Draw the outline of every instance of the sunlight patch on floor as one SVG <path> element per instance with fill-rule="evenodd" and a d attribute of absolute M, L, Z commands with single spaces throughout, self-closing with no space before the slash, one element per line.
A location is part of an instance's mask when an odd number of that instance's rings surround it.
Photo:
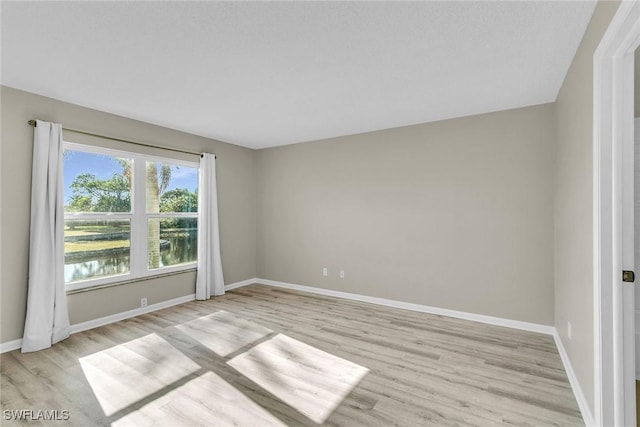
<path fill-rule="evenodd" d="M 224 426 L 287 426 L 284 423 L 214 373 L 207 372 L 160 397 L 139 409 L 112 423 L 112 427 L 173 426 L 189 426 L 202 425 L 203 420 L 208 420 L 207 425 Z"/>
<path fill-rule="evenodd" d="M 196 340 L 220 356 L 225 357 L 258 340 L 274 332 L 267 328 L 234 315 L 225 311 L 219 311 L 219 312 L 190 321 L 175 327 L 185 334 Z"/>
<path fill-rule="evenodd" d="M 200 369 L 199 365 L 194 362 L 162 338 L 155 334 L 151 334 L 135 340 L 124 343 L 79 359 L 83 372 L 104 412 L 107 417 L 133 404 Z"/>
<path fill-rule="evenodd" d="M 367 368 L 328 353 L 284 335 L 278 334 L 272 338 L 231 359 L 227 363 L 241 373 L 316 423 L 323 423 L 335 409 L 368 372 Z"/>

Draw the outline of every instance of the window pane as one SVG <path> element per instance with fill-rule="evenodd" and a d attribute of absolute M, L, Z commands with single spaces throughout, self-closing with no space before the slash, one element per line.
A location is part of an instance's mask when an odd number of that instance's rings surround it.
<path fill-rule="evenodd" d="M 130 271 L 130 221 L 126 220 L 65 220 L 65 238 L 64 236 L 65 260 L 65 283 L 127 273 Z"/>
<path fill-rule="evenodd" d="M 146 162 L 146 208 L 148 213 L 168 212 L 197 212 L 197 201 L 198 169 L 186 166 L 157 162 Z"/>
<path fill-rule="evenodd" d="M 64 178 L 64 205 L 65 212 L 131 212 L 132 159 L 65 149 L 63 158 Z"/>
<path fill-rule="evenodd" d="M 197 261 L 197 218 L 171 218 L 163 219 L 155 218 L 148 221 L 148 265 L 149 269 L 153 269 L 175 265 L 193 262 Z"/>

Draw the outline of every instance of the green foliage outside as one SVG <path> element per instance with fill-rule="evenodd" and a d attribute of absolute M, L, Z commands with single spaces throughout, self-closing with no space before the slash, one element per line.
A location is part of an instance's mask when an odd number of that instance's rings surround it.
<path fill-rule="evenodd" d="M 78 175 L 70 185 L 72 193 L 67 204 L 64 208 L 66 212 L 131 212 L 131 165 L 129 161 L 118 159 L 122 167 L 122 173 L 117 173 L 106 179 L 101 179 L 90 173 Z M 147 212 L 197 212 L 198 193 L 182 188 L 167 190 L 171 177 L 171 168 L 168 164 L 156 169 L 156 164 L 148 162 L 147 167 Z M 128 223 L 106 220 L 71 220 L 66 222 L 65 236 L 84 236 L 100 234 L 130 232 Z M 197 221 L 192 218 L 162 218 L 162 233 L 160 233 L 160 223 L 152 220 L 154 235 L 150 239 L 165 238 L 169 235 L 184 234 L 186 230 L 197 226 Z M 112 240 L 65 241 L 65 253 L 99 250 L 129 246 L 129 241 L 119 238 Z"/>
<path fill-rule="evenodd" d="M 130 212 L 131 208 L 130 181 L 131 177 L 128 164 L 123 162 L 123 174 L 114 174 L 110 179 L 100 179 L 92 174 L 84 174 L 77 176 L 70 186 L 72 190 L 72 194 L 65 208 L 65 212 Z M 197 190 L 193 192 L 183 188 L 179 188 L 166 191 L 170 178 L 170 166 L 163 165 L 159 174 L 159 183 L 152 183 L 158 188 L 159 198 L 159 212 L 197 212 L 197 205 L 198 197 Z"/>
<path fill-rule="evenodd" d="M 160 197 L 159 208 L 160 212 L 197 212 L 197 208 L 198 196 L 197 192 L 191 192 L 186 189 L 175 189 L 164 192 Z M 186 228 L 193 223 L 193 220 L 189 218 L 173 218 L 163 220 L 163 226 L 168 227 Z"/>
<path fill-rule="evenodd" d="M 65 209 L 66 211 L 81 212 L 129 212 L 131 209 L 130 192 L 130 185 L 127 179 L 123 175 L 115 174 L 109 180 L 97 179 L 95 175 L 86 173 L 77 176 L 70 186 L 73 192 L 69 202 Z"/>

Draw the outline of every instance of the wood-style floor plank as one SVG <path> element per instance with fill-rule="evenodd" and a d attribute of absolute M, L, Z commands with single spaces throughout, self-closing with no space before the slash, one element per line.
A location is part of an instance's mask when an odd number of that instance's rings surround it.
<path fill-rule="evenodd" d="M 76 334 L 46 351 L 24 354 L 16 351 L 0 355 L 1 410 L 69 410 L 71 420 L 54 424 L 83 426 L 210 425 L 368 426 L 569 426 L 584 425 L 552 336 L 427 314 L 252 284 L 206 302 L 191 302 Z M 48 425 L 42 422 L 2 420 L 2 425 Z"/>

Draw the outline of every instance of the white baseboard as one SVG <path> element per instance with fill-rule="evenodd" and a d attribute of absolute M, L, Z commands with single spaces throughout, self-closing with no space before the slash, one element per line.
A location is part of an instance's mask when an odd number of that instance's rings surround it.
<path fill-rule="evenodd" d="M 195 294 L 192 294 L 180 297 L 150 305 L 146 307 L 126 311 L 76 324 L 70 325 L 70 333 L 72 334 L 84 331 L 119 321 L 165 308 L 176 305 L 195 300 Z M 0 353 L 16 350 L 21 348 L 22 339 L 15 340 L 0 344 Z"/>
<path fill-rule="evenodd" d="M 495 325 L 551 335 L 554 340 L 584 421 L 587 427 L 595 426 L 594 419 L 581 388 L 562 342 L 555 327 L 551 326 L 495 317 L 416 304 L 337 291 L 258 278 L 254 282 L 260 284 L 342 298 L 397 308 L 446 316 Z"/>
<path fill-rule="evenodd" d="M 188 295 L 150 305 L 144 308 L 138 308 L 76 324 L 70 326 L 70 333 L 72 334 L 112 323 L 172 306 L 195 300 L 195 294 Z M 0 354 L 11 351 L 21 349 L 22 339 L 17 339 L 0 344 Z M 251 284 L 256 283 L 256 279 L 253 278 L 242 281 L 233 283 L 225 286 L 225 290 L 229 290 L 234 289 Z"/>
<path fill-rule="evenodd" d="M 446 316 L 506 327 L 551 335 L 555 334 L 555 328 L 552 326 L 520 321 L 478 314 L 459 311 L 435 307 L 363 295 L 319 288 L 264 279 L 257 278 L 254 283 L 295 290 L 336 297 L 363 302 L 420 312 Z"/>
<path fill-rule="evenodd" d="M 587 427 L 595 426 L 595 421 L 578 380 L 560 337 L 556 330 L 553 335 L 554 340 L 555 342 L 566 372 L 575 397 L 579 407 L 584 422 Z"/>
<path fill-rule="evenodd" d="M 21 348 L 22 340 L 23 339 L 18 339 L 10 341 L 4 343 L 0 343 L 0 353 L 3 353 L 15 350 Z"/>
<path fill-rule="evenodd" d="M 73 334 L 95 328 L 140 315 L 187 302 L 195 300 L 195 294 L 196 293 L 153 304 L 143 308 L 139 308 L 103 317 L 72 325 L 71 324 L 70 331 Z"/>
<path fill-rule="evenodd" d="M 447 316 L 494 325 L 547 334 L 553 336 L 556 345 L 583 418 L 587 427 L 594 426 L 594 420 L 562 342 L 555 327 L 551 326 L 459 311 L 362 295 L 264 279 L 252 278 L 224 286 L 226 291 L 257 283 L 259 284 L 341 298 L 414 311 Z M 184 303 L 195 299 L 195 294 L 192 294 L 144 307 L 77 324 L 71 326 L 71 333 L 76 333 L 175 305 Z M 21 348 L 21 338 L 4 343 L 0 343 L 0 354 Z"/>
<path fill-rule="evenodd" d="M 227 285 L 224 286 L 225 291 L 227 291 L 249 285 L 257 283 L 258 279 L 254 278 L 253 278 L 237 282 Z"/>

